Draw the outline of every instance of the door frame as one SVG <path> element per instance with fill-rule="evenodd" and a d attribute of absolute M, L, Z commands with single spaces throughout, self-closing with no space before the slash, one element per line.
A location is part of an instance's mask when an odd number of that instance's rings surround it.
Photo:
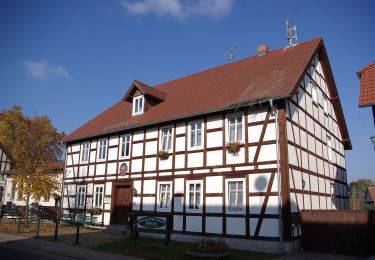
<path fill-rule="evenodd" d="M 112 221 L 114 221 L 114 217 L 113 213 L 114 207 L 116 204 L 117 195 L 116 191 L 115 191 L 117 187 L 126 186 L 130 185 L 131 193 L 131 210 L 132 212 L 133 200 L 133 184 L 132 180 L 127 179 L 125 180 L 117 180 L 113 182 L 112 183 L 112 190 L 111 201 L 110 220 L 110 224 L 116 224 Z"/>

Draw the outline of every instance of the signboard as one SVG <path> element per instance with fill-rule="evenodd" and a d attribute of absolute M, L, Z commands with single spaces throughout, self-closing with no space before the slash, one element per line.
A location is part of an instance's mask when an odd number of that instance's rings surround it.
<path fill-rule="evenodd" d="M 123 177 L 124 176 L 126 175 L 128 171 L 128 167 L 126 163 L 122 163 L 120 166 L 120 173 Z"/>
<path fill-rule="evenodd" d="M 111 202 L 111 197 L 104 197 L 104 204 L 110 204 Z"/>
<path fill-rule="evenodd" d="M 166 225 L 167 221 L 166 217 L 150 216 L 137 216 L 137 228 L 140 229 L 144 229 L 161 230 L 165 231 L 166 229 Z"/>

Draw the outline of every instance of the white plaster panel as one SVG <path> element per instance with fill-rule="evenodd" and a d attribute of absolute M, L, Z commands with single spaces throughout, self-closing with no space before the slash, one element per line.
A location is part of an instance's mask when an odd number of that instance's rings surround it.
<path fill-rule="evenodd" d="M 318 178 L 316 176 L 310 175 L 310 181 L 311 187 L 311 191 L 317 192 L 319 191 L 318 186 Z"/>
<path fill-rule="evenodd" d="M 296 195 L 299 209 L 302 210 L 304 209 L 303 204 L 303 194 L 299 193 L 296 194 Z"/>
<path fill-rule="evenodd" d="M 148 139 L 157 138 L 158 134 L 158 129 L 156 128 L 150 128 L 146 130 L 146 139 Z"/>
<path fill-rule="evenodd" d="M 174 211 L 177 212 L 183 212 L 183 198 L 181 197 L 174 197 Z"/>
<path fill-rule="evenodd" d="M 143 194 L 154 194 L 156 193 L 155 189 L 156 187 L 156 180 L 145 180 L 143 183 L 144 187 L 143 188 Z"/>
<path fill-rule="evenodd" d="M 183 229 L 183 216 L 178 215 L 174 215 L 173 218 L 173 230 L 178 231 L 182 231 Z"/>
<path fill-rule="evenodd" d="M 75 164 L 78 164 L 79 160 L 79 154 L 74 154 L 72 155 L 73 159 L 73 163 Z"/>
<path fill-rule="evenodd" d="M 110 223 L 110 212 L 105 212 L 104 215 L 104 225 L 109 225 Z"/>
<path fill-rule="evenodd" d="M 209 213 L 222 213 L 223 208 L 222 197 L 206 197 L 206 212 Z"/>
<path fill-rule="evenodd" d="M 196 153 L 192 153 L 188 154 L 188 167 L 199 167 L 203 166 L 203 154 L 202 152 L 198 152 Z"/>
<path fill-rule="evenodd" d="M 139 195 L 141 192 L 141 190 L 142 182 L 137 180 L 138 181 L 134 181 L 133 183 L 133 187 L 137 192 Z"/>
<path fill-rule="evenodd" d="M 260 214 L 261 210 L 264 200 L 265 197 L 263 196 L 252 196 L 249 198 L 250 214 Z"/>
<path fill-rule="evenodd" d="M 146 142 L 145 147 L 145 155 L 149 155 L 156 154 L 157 152 L 157 141 L 153 141 L 149 142 Z"/>
<path fill-rule="evenodd" d="M 314 133 L 314 123 L 312 119 L 310 118 L 312 117 L 307 116 L 306 119 L 306 126 L 307 130 L 311 133 Z"/>
<path fill-rule="evenodd" d="M 137 156 L 142 156 L 143 154 L 143 143 L 136 143 L 138 144 L 133 144 L 132 150 L 132 154 L 134 157 Z"/>
<path fill-rule="evenodd" d="M 95 166 L 96 165 L 90 165 L 89 168 L 89 173 L 88 171 L 89 175 L 90 176 L 94 176 Z"/>
<path fill-rule="evenodd" d="M 291 183 L 292 183 L 294 178 L 294 185 L 295 189 L 303 190 L 302 185 L 302 177 L 300 172 L 295 170 L 292 170 L 293 179 L 291 179 Z"/>
<path fill-rule="evenodd" d="M 276 160 L 276 145 L 274 144 L 270 144 L 272 145 L 262 145 L 260 151 L 258 159 L 259 162 L 263 161 L 267 161 Z"/>
<path fill-rule="evenodd" d="M 172 167 L 172 165 L 173 155 L 169 155 L 168 159 L 166 159 L 160 160 L 159 158 L 159 170 L 164 170 L 173 168 Z"/>
<path fill-rule="evenodd" d="M 241 148 L 237 154 L 233 154 L 226 151 L 226 163 L 229 164 L 237 164 L 244 163 L 245 161 L 245 154 L 244 149 L 246 148 Z"/>
<path fill-rule="evenodd" d="M 317 172 L 317 170 L 316 157 L 310 154 L 308 156 L 309 158 L 309 162 L 310 170 L 314 172 Z"/>
<path fill-rule="evenodd" d="M 222 234 L 222 218 L 220 217 L 206 217 L 206 225 L 205 229 L 206 233 L 213 233 Z"/>
<path fill-rule="evenodd" d="M 145 131 L 142 130 L 134 132 L 133 137 L 133 141 L 139 141 L 144 139 L 144 132 Z"/>
<path fill-rule="evenodd" d="M 91 141 L 90 148 L 92 149 L 96 149 L 97 147 L 97 142 L 95 141 Z"/>
<path fill-rule="evenodd" d="M 142 207 L 144 211 L 152 211 L 154 210 L 155 202 L 155 197 L 143 197 L 143 205 Z"/>
<path fill-rule="evenodd" d="M 259 236 L 272 237 L 279 237 L 279 220 L 277 219 L 268 219 L 264 218 L 262 223 L 259 234 Z"/>
<path fill-rule="evenodd" d="M 185 132 L 185 126 L 186 128 L 185 122 L 180 122 L 182 123 L 177 123 L 176 128 L 176 134 L 184 134 Z"/>
<path fill-rule="evenodd" d="M 298 165 L 298 163 L 297 150 L 296 150 L 297 148 L 289 144 L 288 145 L 288 160 L 290 164 L 294 165 Z"/>
<path fill-rule="evenodd" d="M 184 151 L 185 149 L 185 139 L 187 138 L 183 137 L 180 137 L 176 138 L 176 151 Z"/>
<path fill-rule="evenodd" d="M 291 212 L 293 213 L 298 212 L 297 203 L 297 198 L 295 193 L 294 192 L 290 194 L 290 202 Z"/>
<path fill-rule="evenodd" d="M 289 102 L 288 101 L 290 111 L 287 112 L 290 112 L 290 116 L 292 120 L 293 121 L 297 123 L 298 123 L 298 111 L 296 107 L 293 103 Z"/>
<path fill-rule="evenodd" d="M 254 158 L 256 151 L 257 147 L 255 146 L 251 147 L 248 147 L 248 153 L 249 161 L 251 164 L 254 160 Z"/>
<path fill-rule="evenodd" d="M 147 171 L 152 171 L 156 170 L 156 167 L 157 157 L 152 157 L 150 158 L 145 158 L 145 162 L 143 163 L 145 163 L 144 170 Z"/>
<path fill-rule="evenodd" d="M 195 232 L 201 232 L 202 230 L 202 217 L 200 216 L 186 216 L 186 231 Z"/>
<path fill-rule="evenodd" d="M 105 195 L 111 195 L 112 193 L 112 182 L 106 182 Z"/>
<path fill-rule="evenodd" d="M 91 151 L 90 154 L 90 162 L 95 162 L 96 158 L 96 151 Z"/>
<path fill-rule="evenodd" d="M 246 231 L 245 218 L 233 218 L 227 217 L 226 220 L 226 228 L 227 234 L 236 235 L 245 235 L 246 233 Z"/>
<path fill-rule="evenodd" d="M 87 165 L 85 166 L 80 166 L 79 169 L 79 175 L 80 177 L 84 177 L 88 176 L 88 167 Z"/>
<path fill-rule="evenodd" d="M 118 149 L 116 148 L 111 148 L 109 149 L 108 150 L 108 160 L 116 160 L 117 158 Z"/>
<path fill-rule="evenodd" d="M 137 159 L 132 161 L 131 170 L 132 173 L 139 172 L 143 171 L 142 170 L 142 159 Z"/>
<path fill-rule="evenodd" d="M 73 144 L 75 145 L 71 145 L 71 150 L 72 152 L 76 152 L 80 150 L 80 144 Z"/>
<path fill-rule="evenodd" d="M 107 168 L 107 174 L 117 174 L 117 163 L 108 163 Z"/>
<path fill-rule="evenodd" d="M 119 137 L 117 136 L 111 136 L 109 139 L 109 146 L 116 145 L 118 145 L 119 139 Z"/>
<path fill-rule="evenodd" d="M 248 142 L 250 143 L 259 142 L 261 133 L 263 126 L 264 125 L 258 125 L 254 126 L 248 127 Z"/>
<path fill-rule="evenodd" d="M 305 151 L 301 151 L 302 164 L 302 168 L 306 169 L 310 169 L 308 167 L 308 155 Z"/>
<path fill-rule="evenodd" d="M 178 154 L 180 155 L 175 155 L 175 167 L 176 169 L 185 168 L 185 155 L 183 154 Z"/>
<path fill-rule="evenodd" d="M 304 194 L 304 209 L 312 209 L 311 204 L 311 200 L 310 195 Z"/>
<path fill-rule="evenodd" d="M 314 153 L 315 153 L 315 139 L 312 135 L 308 134 L 308 150 Z"/>
<path fill-rule="evenodd" d="M 222 117 L 221 115 L 217 115 L 217 116 L 208 117 L 207 120 L 207 129 L 219 128 L 222 127 Z"/>
<path fill-rule="evenodd" d="M 184 192 L 184 178 L 176 178 L 174 181 L 174 185 L 175 191 L 173 192 L 183 194 Z"/>
<path fill-rule="evenodd" d="M 222 165 L 223 163 L 223 151 L 221 150 L 217 150 L 215 151 L 211 151 L 207 152 L 207 163 L 206 161 L 207 166 Z"/>
<path fill-rule="evenodd" d="M 253 111 L 249 111 L 248 116 L 248 121 L 249 123 L 263 121 L 265 120 L 267 112 L 266 109 L 258 109 L 260 110 Z"/>
<path fill-rule="evenodd" d="M 222 131 L 214 131 L 216 132 L 211 132 L 207 133 L 207 147 L 218 147 L 223 146 L 223 139 L 222 141 L 223 135 Z"/>
<path fill-rule="evenodd" d="M 105 164 L 103 163 L 101 164 L 97 164 L 96 169 L 96 175 L 104 175 L 105 173 Z"/>
<path fill-rule="evenodd" d="M 277 214 L 279 213 L 278 204 L 278 197 L 276 196 L 269 196 L 268 202 L 267 205 L 266 212 L 264 213 L 269 214 Z"/>
<path fill-rule="evenodd" d="M 258 218 L 250 218 L 250 235 L 253 236 L 254 236 L 258 221 Z"/>
<path fill-rule="evenodd" d="M 312 195 L 311 197 L 312 209 L 319 209 L 319 196 L 315 195 Z"/>
<path fill-rule="evenodd" d="M 223 191 L 222 186 L 223 188 L 223 177 L 221 176 L 208 176 L 210 177 L 206 177 L 206 193 L 222 193 Z"/>
<path fill-rule="evenodd" d="M 140 210 L 140 197 L 134 197 L 133 195 L 133 202 L 132 209 L 135 210 Z"/>

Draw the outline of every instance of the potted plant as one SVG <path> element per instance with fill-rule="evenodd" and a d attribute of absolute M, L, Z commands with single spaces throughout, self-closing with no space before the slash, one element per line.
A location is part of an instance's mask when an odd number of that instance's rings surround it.
<path fill-rule="evenodd" d="M 169 155 L 168 151 L 160 150 L 158 153 L 158 155 L 159 159 L 164 160 L 168 159 Z"/>
<path fill-rule="evenodd" d="M 91 218 L 94 216 L 101 215 L 102 213 L 102 209 L 97 207 L 92 208 L 88 209 L 87 208 L 87 213 L 89 213 Z"/>
<path fill-rule="evenodd" d="M 240 150 L 240 149 L 243 145 L 243 143 L 239 142 L 228 142 L 226 146 L 226 150 L 227 149 L 229 153 L 231 153 L 235 155 L 237 155 Z"/>
<path fill-rule="evenodd" d="M 229 254 L 229 249 L 225 242 L 222 240 L 209 240 L 202 239 L 191 248 L 186 251 L 186 255 L 197 258 L 210 259 L 222 259 L 228 256 Z"/>

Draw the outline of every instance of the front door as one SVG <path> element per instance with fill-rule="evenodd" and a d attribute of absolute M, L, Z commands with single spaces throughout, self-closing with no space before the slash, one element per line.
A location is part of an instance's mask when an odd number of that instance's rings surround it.
<path fill-rule="evenodd" d="M 112 219 L 111 223 L 114 224 L 128 224 L 128 219 L 130 212 L 131 214 L 132 206 L 132 192 L 131 185 L 129 184 L 118 184 L 114 186 L 113 195 L 114 193 L 113 200 L 114 198 L 112 214 Z"/>

